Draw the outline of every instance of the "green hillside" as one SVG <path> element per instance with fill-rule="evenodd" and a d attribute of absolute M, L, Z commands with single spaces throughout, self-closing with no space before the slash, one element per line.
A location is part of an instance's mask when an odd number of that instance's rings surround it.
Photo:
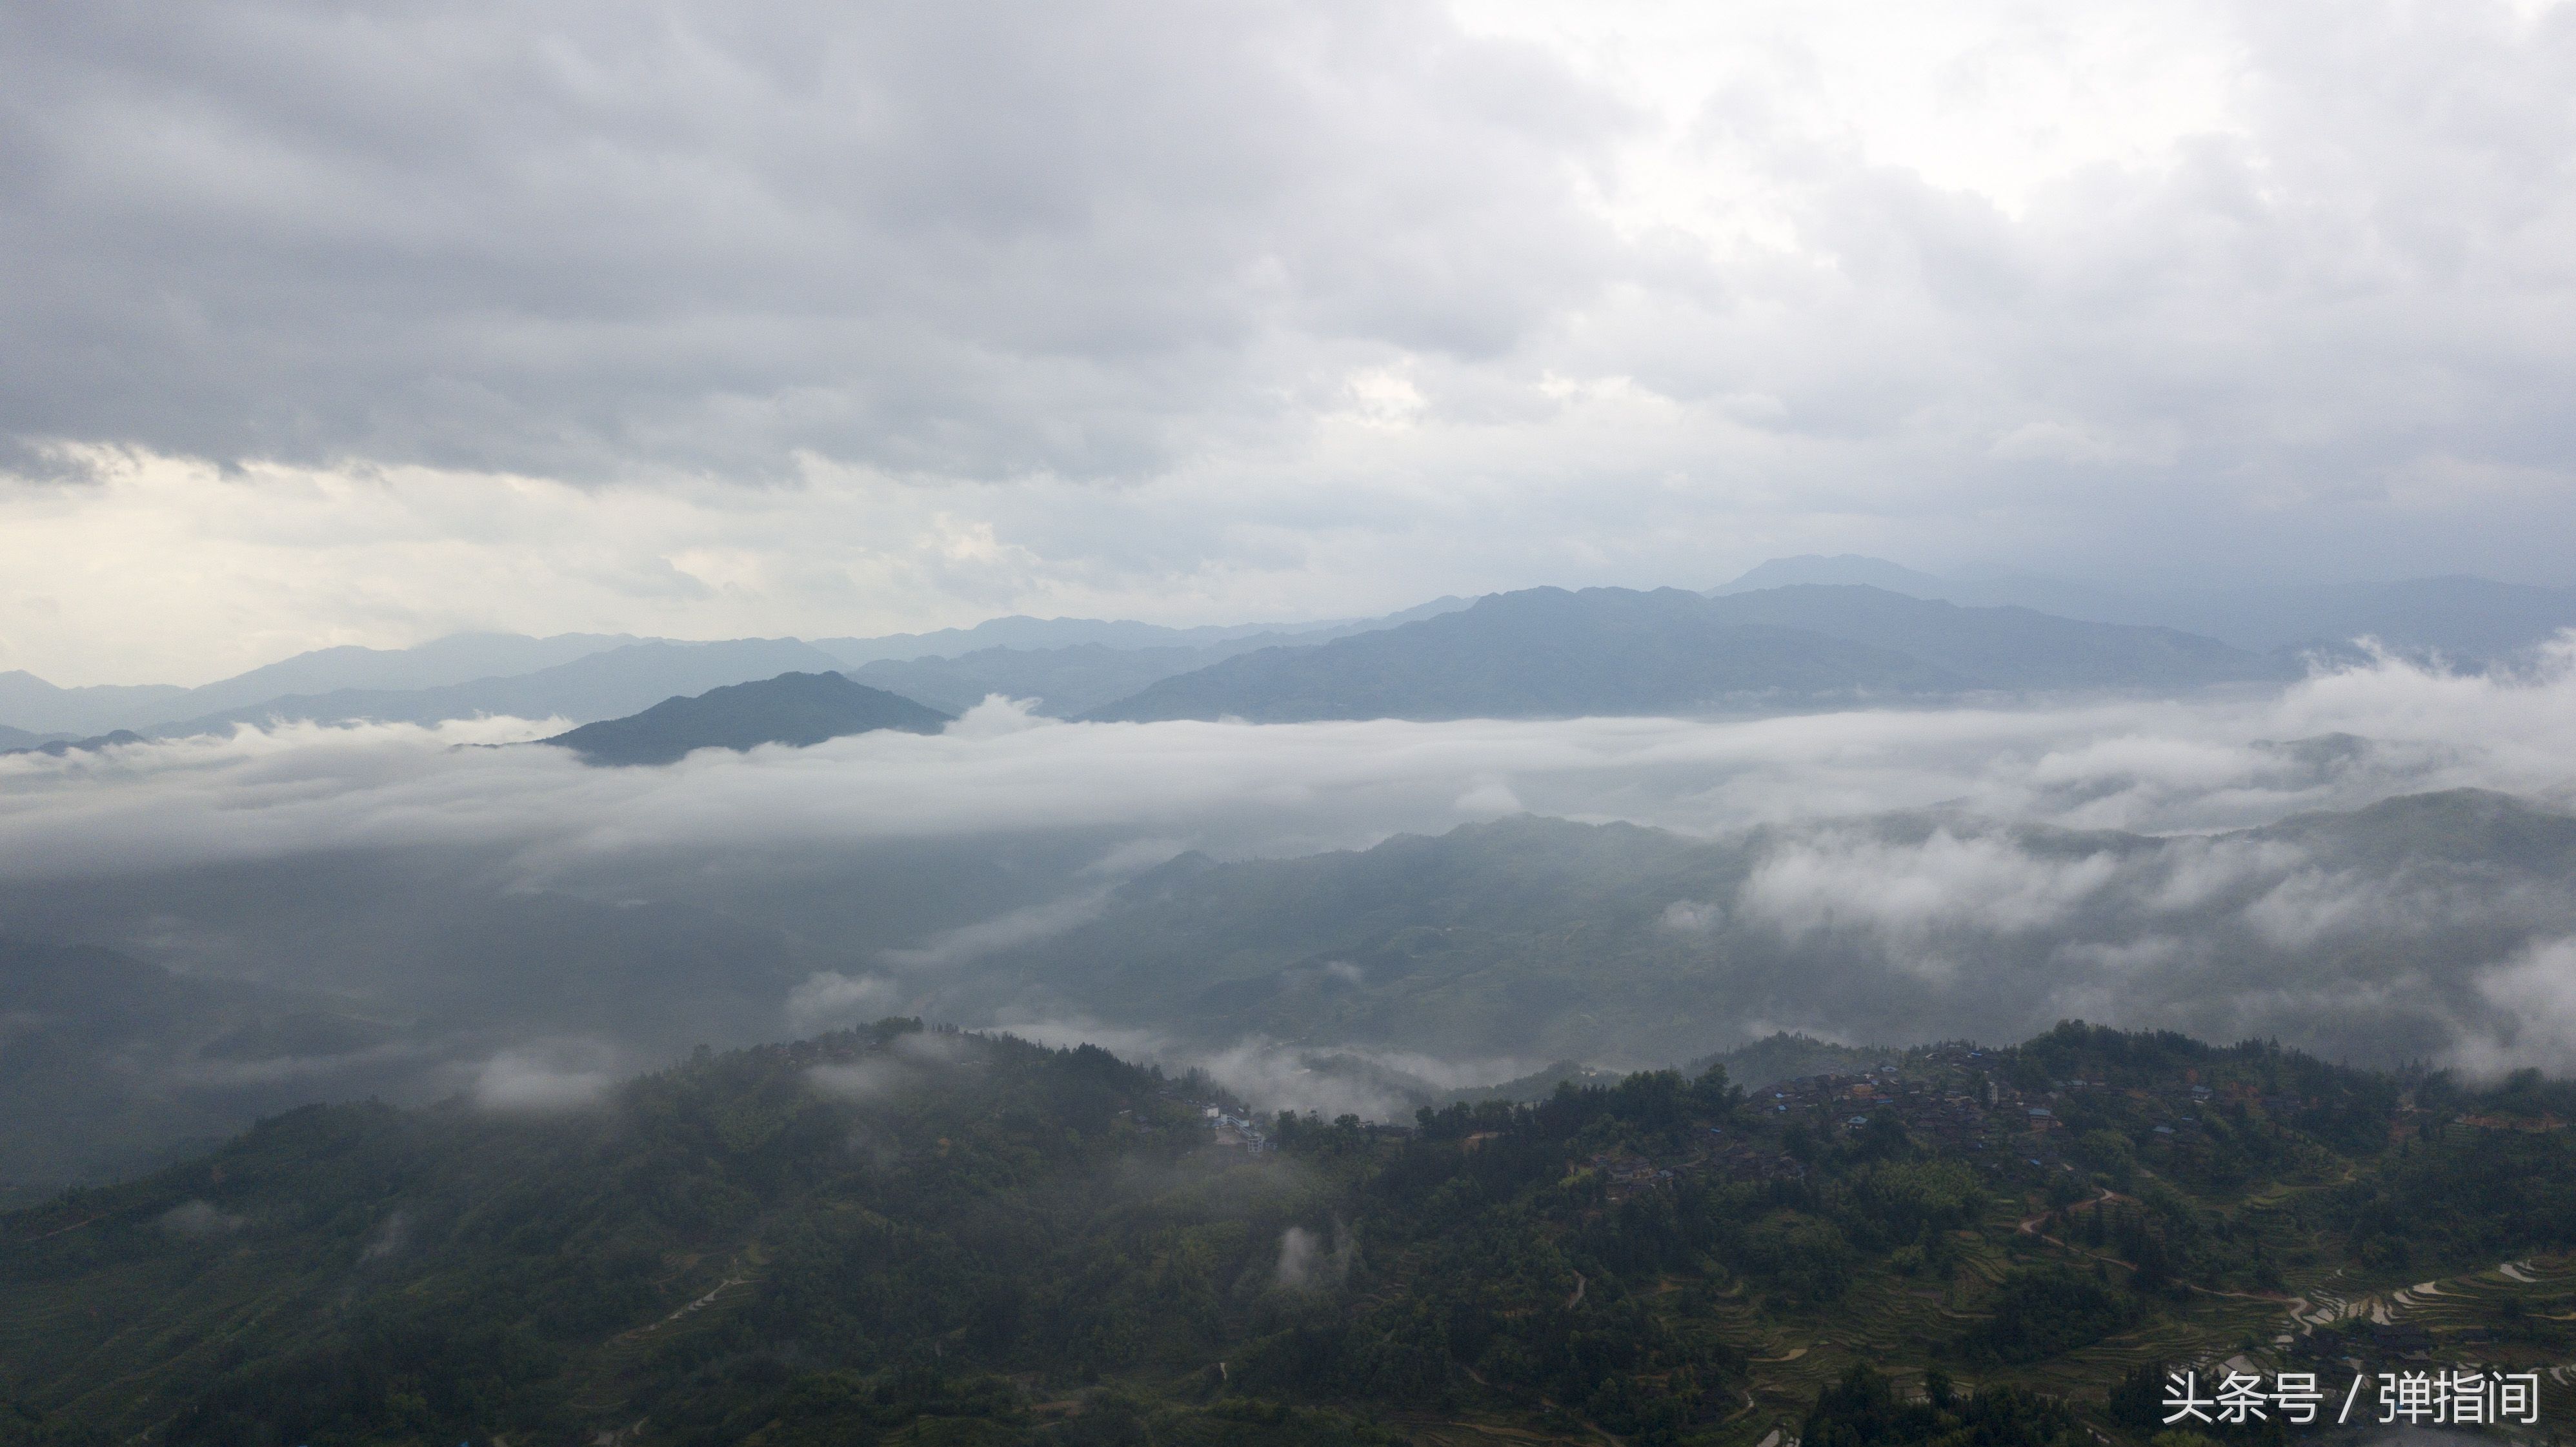
<path fill-rule="evenodd" d="M 2347 1359 L 2555 1369 L 2576 1308 L 2576 1090 L 2527 1076 L 2477 1094 L 2444 1077 L 2355 1073 L 2285 1051 L 2066 1026 L 2016 1049 L 1932 1046 L 1860 1077 L 1810 1076 L 1745 1093 L 1722 1074 L 1646 1073 L 1525 1104 L 1458 1104 L 1402 1130 L 1284 1116 L 1255 1121 L 1201 1079 L 1171 1079 L 1109 1056 L 891 1022 L 814 1041 L 698 1058 L 567 1115 L 315 1106 L 272 1119 L 203 1160 L 0 1219 L 0 1441 L 261 1444 L 1418 1443 L 1900 1441 L 1964 1431 L 1989 1444 L 2145 1439 L 2163 1365 L 2227 1361 L 2348 1376 Z M 2576 1406 L 2550 1369 L 2548 1415 Z"/>

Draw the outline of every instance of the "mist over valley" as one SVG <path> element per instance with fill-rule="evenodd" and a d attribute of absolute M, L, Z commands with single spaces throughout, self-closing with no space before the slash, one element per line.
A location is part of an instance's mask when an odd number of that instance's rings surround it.
<path fill-rule="evenodd" d="M 2576 1414 L 2576 3 L 1505 0 L 332 4 L 0 5 L 0 1447 L 2556 1447 Z"/>
<path fill-rule="evenodd" d="M 1871 1047 L 2024 1036 L 2067 1018 L 2283 1043 L 2362 1064 L 2564 1068 L 2576 1046 L 2576 996 L 2554 983 L 2576 931 L 2567 883 L 2576 867 L 2576 680 L 2561 644 L 2471 670 L 2382 652 L 2313 660 L 2289 682 L 2252 654 L 2176 635 L 1914 600 L 1871 588 L 1801 586 L 1726 594 L 1742 617 L 1803 617 L 1940 657 L 1937 688 L 1738 689 L 1704 697 L 1702 715 L 1572 710 L 1583 688 L 1529 704 L 1541 717 L 1383 718 L 1382 672 L 1334 661 L 1334 651 L 1466 623 L 1498 632 L 1495 679 L 1577 680 L 1533 647 L 1514 669 L 1508 609 L 1534 607 L 1575 627 L 1701 627 L 1691 594 L 1522 595 L 1294 646 L 1341 721 L 1067 722 L 994 691 L 956 717 L 824 672 L 742 683 L 558 734 L 557 720 L 295 721 L 19 753 L 2 761 L 0 916 L 9 922 L 13 1097 L 71 1100 L 42 1134 L 7 1141 L 20 1194 L 165 1159 L 302 1098 L 575 1100 L 704 1045 L 736 1047 L 898 1013 L 1198 1067 L 1273 1105 L 1383 1118 L 1562 1063 L 1611 1072 L 1695 1061 L 1782 1033 Z M 1593 668 L 1671 688 L 1671 670 L 1593 649 Z M 95 996 L 66 982 L 93 966 L 127 982 Z"/>

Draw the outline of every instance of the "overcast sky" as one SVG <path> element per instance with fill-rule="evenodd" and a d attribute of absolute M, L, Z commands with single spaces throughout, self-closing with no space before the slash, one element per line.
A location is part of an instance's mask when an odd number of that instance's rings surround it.
<path fill-rule="evenodd" d="M 0 8 L 0 662 L 63 682 L 200 681 L 322 643 L 406 644 L 462 627 L 811 636 L 941 626 L 1017 610 L 1190 622 L 1345 615 L 1532 583 L 1709 586 L 1770 555 L 1858 550 L 1929 568 L 2017 567 L 2115 582 L 2479 573 L 2576 584 L 2576 3 L 2151 3 L 1269 4 L 1256 0 L 1067 0 L 1038 6 L 465 2 L 428 8 L 258 0 L 180 7 L 99 3 Z"/>

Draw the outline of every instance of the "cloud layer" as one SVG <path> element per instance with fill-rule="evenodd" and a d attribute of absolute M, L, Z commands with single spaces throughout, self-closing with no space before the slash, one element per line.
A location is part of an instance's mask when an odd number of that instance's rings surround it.
<path fill-rule="evenodd" d="M 1993 819 L 2168 834 L 2261 823 L 2298 809 L 2351 807 L 2398 792 L 2476 785 L 2562 803 L 2576 796 L 2576 643 L 2524 675 L 2456 676 L 2394 659 L 2322 673 L 2281 693 L 2175 701 L 2108 699 L 2006 709 L 1886 710 L 1733 721 L 1630 718 L 1537 722 L 1090 725 L 1036 722 L 987 710 L 935 737 L 880 731 L 805 749 L 706 750 L 665 769 L 593 769 L 558 748 L 488 746 L 555 728 L 503 719 L 437 726 L 295 726 L 70 754 L 0 758 L 0 876 L 27 879 L 138 872 L 210 862 L 429 845 L 501 851 L 532 880 L 599 862 L 714 850 L 1101 829 L 1139 836 L 1106 866 L 1123 873 L 1188 847 L 1226 855 L 1302 853 L 1490 817 L 1497 789 L 1535 813 L 1706 832 L 1947 804 Z M 924 944 L 933 956 L 963 958 L 1059 928 L 1085 907 L 1075 901 Z M 1945 868 L 1971 880 L 1979 861 L 1965 845 Z"/>

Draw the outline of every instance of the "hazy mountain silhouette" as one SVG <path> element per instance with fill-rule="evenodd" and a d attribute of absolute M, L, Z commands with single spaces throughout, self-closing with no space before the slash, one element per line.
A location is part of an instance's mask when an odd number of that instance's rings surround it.
<path fill-rule="evenodd" d="M 1739 622 L 1798 628 L 1901 652 L 1989 689 L 2185 687 L 2282 677 L 2280 664 L 2205 636 L 2157 627 L 2113 625 L 2059 617 L 2017 606 L 1962 606 L 1950 602 L 1909 597 L 1875 586 L 1798 584 L 1710 600 L 1717 615 Z"/>
<path fill-rule="evenodd" d="M 319 694 L 351 689 L 405 690 L 443 687 L 485 679 L 521 676 L 648 640 L 625 634 L 567 634 L 539 637 L 502 633 L 459 633 L 406 649 L 374 649 L 351 646 L 314 650 L 191 690 L 186 701 L 198 713 L 252 705 L 287 696 Z"/>
<path fill-rule="evenodd" d="M 2225 589 L 2203 594 L 2167 594 L 2151 600 L 2151 610 L 2161 620 L 2255 648 L 2339 651 L 2357 638 L 2369 637 L 2406 653 L 2436 652 L 2461 665 L 2507 660 L 2576 625 L 2576 588 L 2544 588 L 2466 576 L 2450 576 L 2394 582 Z"/>
<path fill-rule="evenodd" d="M 190 690 L 172 685 L 99 685 L 62 688 L 24 670 L 0 671 L 0 719 L 6 719 L 18 731 L 57 736 L 80 736 L 169 715 L 164 710 L 183 707 Z"/>
<path fill-rule="evenodd" d="M 1385 717 L 1431 719 L 1629 714 L 1768 700 L 1937 691 L 1960 687 L 1967 681 L 1901 653 L 1794 628 L 1729 622 L 1699 596 L 1671 588 L 1645 593 L 1616 589 L 1565 590 L 1549 588 L 1489 596 L 1462 612 L 1309 647 L 1264 649 L 1163 681 L 1090 715 L 1103 721 L 1239 717 L 1259 723 Z"/>
<path fill-rule="evenodd" d="M 0 1058 L 0 1201 L 15 1188 L 114 1178 L 207 1148 L 260 1114 L 291 1107 L 322 1093 L 362 1092 L 379 1086 L 401 1053 L 385 1048 L 393 1030 L 352 1014 L 327 997 L 230 980 L 182 976 L 111 950 L 0 937 L 0 1016 L 13 1023 Z"/>
<path fill-rule="evenodd" d="M 166 737 L 227 730 L 235 724 L 303 720 L 326 722 L 365 720 L 423 723 L 493 714 L 535 719 L 561 717 L 583 722 L 624 716 L 669 698 L 795 670 L 831 669 L 835 661 L 820 650 L 794 639 L 748 639 L 706 643 L 652 641 L 616 647 L 520 676 L 482 679 L 436 688 L 401 690 L 345 689 L 319 695 L 289 696 L 156 726 L 145 732 Z"/>
<path fill-rule="evenodd" d="M 1049 716 L 1074 717 L 1128 696 L 1160 680 L 1200 668 L 1241 651 L 1223 643 L 1203 648 L 1177 647 L 1114 648 L 1100 644 L 1041 649 L 991 648 L 957 657 L 877 661 L 849 671 L 853 679 L 959 713 L 993 694 L 1038 701 Z M 1274 646 L 1280 635 L 1262 633 L 1252 647 Z"/>
<path fill-rule="evenodd" d="M 767 744 L 808 746 L 842 736 L 882 729 L 934 734 L 954 717 L 901 696 L 854 682 L 839 673 L 788 673 L 769 679 L 717 688 L 695 697 L 674 697 L 632 716 L 590 724 L 542 741 L 578 751 L 590 763 L 613 765 L 650 765 L 674 762 L 697 748 L 718 747 L 741 751 Z"/>
<path fill-rule="evenodd" d="M 2109 589 L 2034 574 L 2014 572 L 1959 578 L 1937 576 L 1882 559 L 1845 553 L 1831 556 L 1803 555 L 1768 560 L 1735 579 L 1707 591 L 1713 597 L 1798 585 L 1869 586 L 1908 596 L 1980 607 L 2022 607 L 2073 619 L 2102 622 L 2147 623 L 2161 621 L 2139 611 L 2139 600 Z"/>
<path fill-rule="evenodd" d="M 1123 651 L 1153 649 L 1208 649 L 1231 643 L 1259 646 L 1245 641 L 1295 638 L 1310 641 L 1391 626 L 1466 607 L 1469 600 L 1446 597 L 1380 617 L 1280 624 L 1266 623 L 1172 627 L 1135 621 L 1007 616 L 968 627 L 874 637 L 839 637 L 814 640 L 816 645 L 854 667 L 881 661 L 956 658 L 995 649 L 1030 651 L 1087 648 Z"/>
<path fill-rule="evenodd" d="M 38 732 L 84 734 L 153 727 L 171 719 L 189 719 L 344 690 L 414 690 L 525 674 L 640 641 L 630 635 L 565 634 L 542 638 L 500 633 L 462 633 L 401 650 L 343 646 L 310 651 L 202 686 L 114 685 L 62 688 L 22 671 L 0 674 L 0 716 Z"/>
<path fill-rule="evenodd" d="M 1306 648 L 1261 650 L 1163 681 L 1090 715 L 1103 720 L 1240 717 L 1255 721 L 1367 718 L 1528 717 L 1634 713 L 1988 689 L 2191 686 L 2274 676 L 2278 667 L 2222 644 L 2162 630 L 2082 623 L 2015 609 L 1961 608 L 1862 586 L 1805 586 L 1712 599 L 1678 590 L 1540 589 L 1490 596 L 1463 612 Z"/>
<path fill-rule="evenodd" d="M 2024 573 L 1964 579 L 1938 576 L 1871 557 L 1807 555 L 1770 560 L 1708 593 L 1720 597 L 1797 585 L 1866 585 L 1913 597 L 1976 606 L 2019 606 L 2078 620 L 2176 628 L 2260 653 L 2347 652 L 2354 639 L 2370 637 L 2404 652 L 2441 654 L 2458 663 L 2475 664 L 2507 659 L 2576 626 L 2576 588 L 2548 588 L 2460 575 L 2396 581 L 2331 584 L 2293 584 L 2124 592 Z"/>
<path fill-rule="evenodd" d="M 126 730 L 118 730 L 107 734 L 75 739 L 55 737 L 42 739 L 37 742 L 0 749 L 0 754 L 42 753 L 56 758 L 72 752 L 84 752 L 120 745 L 147 742 L 142 736 Z M 10 734 L 20 734 L 15 730 L 9 730 Z"/>

